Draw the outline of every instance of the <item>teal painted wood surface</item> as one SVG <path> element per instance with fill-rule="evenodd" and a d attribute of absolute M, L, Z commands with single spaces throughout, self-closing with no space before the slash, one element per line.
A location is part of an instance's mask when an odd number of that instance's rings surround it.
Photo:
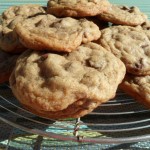
<path fill-rule="evenodd" d="M 111 3 L 116 4 L 125 5 L 132 6 L 136 6 L 140 8 L 140 10 L 144 12 L 150 17 L 150 0 L 140 0 L 142 1 L 138 0 L 109 0 Z M 1 13 L 7 8 L 13 5 L 30 4 L 28 3 L 39 4 L 46 6 L 47 5 L 47 1 L 49 0 L 31 0 L 33 1 L 29 0 L 0 0 L 0 13 Z"/>

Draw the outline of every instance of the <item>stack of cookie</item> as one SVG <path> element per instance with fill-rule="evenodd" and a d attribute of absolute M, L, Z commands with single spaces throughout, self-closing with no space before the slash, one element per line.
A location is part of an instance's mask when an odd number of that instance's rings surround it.
<path fill-rule="evenodd" d="M 13 6 L 4 11 L 1 17 L 0 18 L 0 83 L 4 82 L 9 80 L 10 75 L 13 69 L 17 59 L 22 52 L 26 50 L 28 49 L 19 41 L 18 36 L 14 31 L 14 29 L 17 23 L 24 21 L 26 19 L 35 15 L 41 14 L 45 14 L 46 13 L 45 8 L 39 5 L 29 4 L 31 5 Z"/>
<path fill-rule="evenodd" d="M 45 117 L 57 119 L 70 118 L 76 118 L 81 117 L 92 111 L 101 104 L 111 99 L 115 96 L 118 86 L 122 81 L 126 73 L 126 68 L 128 73 L 135 74 L 132 76 L 147 76 L 150 72 L 150 63 L 149 34 L 147 30 L 147 25 L 143 22 L 148 22 L 146 16 L 138 8 L 134 7 L 130 8 L 112 5 L 106 0 L 74 0 L 49 0 L 48 3 L 47 8 L 37 5 L 32 5 L 12 6 L 3 13 L 0 28 L 0 48 L 12 57 L 18 53 L 13 62 L 17 64 L 8 71 L 11 75 L 9 81 L 13 93 L 25 108 L 32 112 Z M 122 87 L 125 87 L 127 79 L 126 77 L 122 83 Z M 109 22 L 113 23 L 111 27 L 107 26 Z M 145 82 L 149 84 L 148 78 Z M 1 62 L 5 63 L 5 59 Z"/>

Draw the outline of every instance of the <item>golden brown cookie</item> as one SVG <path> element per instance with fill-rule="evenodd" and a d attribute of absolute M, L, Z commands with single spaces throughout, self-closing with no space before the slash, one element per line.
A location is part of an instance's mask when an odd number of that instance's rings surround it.
<path fill-rule="evenodd" d="M 0 83 L 2 83 L 9 80 L 10 75 L 12 71 L 15 66 L 16 61 L 19 56 L 20 55 L 11 55 L 1 50 L 0 51 Z"/>
<path fill-rule="evenodd" d="M 24 19 L 21 17 L 17 17 L 8 24 L 7 24 L 4 20 L 2 25 L 0 25 L 0 48 L 7 52 L 14 53 L 19 53 L 25 50 L 27 49 L 20 43 L 20 42 L 18 38 L 18 34 L 17 36 L 16 32 L 13 31 L 15 26 L 19 21 L 23 21 Z"/>
<path fill-rule="evenodd" d="M 5 20 L 10 20 L 11 18 L 11 20 L 18 16 L 22 16 L 24 18 L 32 17 L 36 15 L 45 14 L 46 12 L 45 10 L 47 9 L 39 5 L 35 4 L 23 4 L 25 5 L 16 6 L 12 6 L 5 10 L 2 14 L 2 18 Z"/>
<path fill-rule="evenodd" d="M 95 16 L 105 11 L 110 7 L 110 3 L 106 0 L 74 0 L 49 0 L 48 2 L 47 9 L 47 13 L 53 14 L 54 15 L 58 17 L 80 17 L 91 16 Z"/>
<path fill-rule="evenodd" d="M 30 4 L 30 5 L 12 6 L 8 8 L 8 9 L 3 12 L 2 17 L 2 24 L 0 28 L 0 48 L 7 52 L 16 53 L 22 52 L 23 51 L 27 49 L 19 42 L 19 40 L 17 34 L 13 31 L 17 23 L 22 22 L 27 18 L 29 18 L 36 15 L 40 14 L 44 14 L 45 12 L 44 8 L 42 6 L 38 5 L 36 5 Z"/>
<path fill-rule="evenodd" d="M 150 75 L 144 76 L 137 76 L 129 74 L 127 74 L 123 82 L 121 83 L 120 88 L 130 95 L 132 96 L 140 102 L 144 104 L 148 107 L 150 108 Z"/>
<path fill-rule="evenodd" d="M 127 69 L 127 72 L 137 75 L 145 75 L 150 74 L 150 41 L 147 35 L 143 30 L 136 28 L 128 26 L 112 26 L 114 27 L 107 28 L 103 30 L 102 29 L 102 34 L 99 43 L 105 48 L 110 51 L 119 58 L 123 61 Z"/>
<path fill-rule="evenodd" d="M 100 104 L 107 101 L 115 96 L 118 85 L 124 77 L 125 73 L 125 67 L 123 63 L 111 53 L 106 50 L 97 44 L 93 43 L 88 43 L 80 46 L 74 51 L 70 53 L 62 54 L 51 53 L 45 52 L 27 51 L 22 54 L 17 61 L 16 66 L 10 78 L 10 85 L 12 90 L 14 94 L 21 103 L 27 108 L 31 111 L 37 114 L 45 117 L 58 119 L 71 117 L 72 118 L 77 118 L 85 115 L 90 112 Z"/>
<path fill-rule="evenodd" d="M 116 24 L 123 25 L 135 26 L 140 25 L 144 22 L 146 21 L 147 17 L 146 15 L 139 10 L 140 9 L 134 6 L 130 7 L 124 6 L 115 5 L 111 5 L 111 7 L 105 12 L 98 15 L 98 19 L 99 18 L 106 21 Z"/>
<path fill-rule="evenodd" d="M 97 25 L 85 19 L 83 19 L 77 20 L 70 17 L 62 18 L 56 18 L 55 16 L 51 15 L 38 15 L 38 16 L 27 19 L 24 22 L 17 24 L 15 30 L 19 36 L 20 41 L 24 46 L 35 50 L 64 51 L 70 52 L 77 48 L 81 43 L 86 43 L 91 41 L 96 40 L 100 37 L 100 31 Z"/>

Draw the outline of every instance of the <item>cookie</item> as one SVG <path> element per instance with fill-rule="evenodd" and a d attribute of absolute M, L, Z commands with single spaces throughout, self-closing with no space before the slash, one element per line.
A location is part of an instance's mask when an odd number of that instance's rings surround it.
<path fill-rule="evenodd" d="M 106 0 L 74 0 L 49 0 L 48 2 L 47 9 L 47 13 L 53 14 L 54 15 L 58 17 L 82 17 L 91 16 L 95 16 L 105 11 L 110 7 L 110 3 Z"/>
<path fill-rule="evenodd" d="M 16 6 L 12 6 L 5 10 L 2 14 L 2 18 L 5 20 L 11 20 L 18 16 L 22 16 L 24 18 L 32 17 L 36 15 L 44 14 L 46 13 L 45 9 L 47 9 L 39 5 L 33 4 L 26 4 L 24 5 Z"/>
<path fill-rule="evenodd" d="M 44 14 L 45 12 L 44 8 L 42 6 L 38 5 L 34 5 L 30 4 L 31 5 L 12 6 L 3 12 L 2 17 L 2 26 L 0 30 L 0 48 L 7 52 L 15 53 L 19 53 L 27 49 L 19 42 L 19 40 L 17 34 L 13 31 L 18 22 L 22 22 L 27 18 L 29 18 L 36 15 L 40 14 Z"/>
<path fill-rule="evenodd" d="M 128 26 L 112 26 L 114 27 L 107 28 L 101 31 L 102 33 L 99 43 L 105 48 L 110 51 L 119 58 L 123 61 L 127 69 L 127 72 L 137 75 L 146 75 L 150 74 L 150 41 L 148 37 L 143 30 L 140 30 L 140 29 Z"/>
<path fill-rule="evenodd" d="M 141 12 L 138 8 L 134 6 L 130 7 L 124 6 L 115 5 L 111 5 L 111 7 L 104 13 L 99 14 L 98 17 L 99 18 L 106 21 L 116 24 L 123 25 L 135 26 L 140 25 L 144 22 L 146 21 L 147 17 L 144 13 Z"/>
<path fill-rule="evenodd" d="M 20 55 L 11 55 L 1 50 L 0 51 L 0 83 L 2 83 L 8 81 L 11 73 L 13 69 L 15 66 L 16 61 L 19 56 Z"/>
<path fill-rule="evenodd" d="M 144 104 L 148 107 L 150 108 L 150 75 L 144 76 L 137 76 L 129 74 L 127 74 L 124 80 L 120 85 L 120 88 L 130 95 L 134 97 L 135 99 Z"/>
<path fill-rule="evenodd" d="M 63 51 L 70 52 L 77 48 L 81 43 L 86 43 L 91 41 L 96 40 L 100 37 L 100 31 L 97 25 L 85 19 L 83 19 L 77 20 L 69 17 L 63 18 L 56 18 L 55 16 L 51 15 L 47 14 L 49 15 L 40 15 L 25 20 L 24 22 L 17 24 L 15 30 L 19 36 L 19 39 L 22 44 L 26 47 L 35 50 Z"/>
<path fill-rule="evenodd" d="M 106 50 L 97 44 L 93 43 L 88 43 L 80 46 L 74 51 L 69 53 L 63 54 L 50 53 L 42 51 L 27 51 L 22 54 L 17 61 L 16 66 L 10 78 L 10 85 L 12 90 L 14 94 L 21 103 L 27 108 L 31 111 L 41 116 L 57 119 L 70 117 L 73 118 L 77 118 L 85 115 L 90 112 L 100 104 L 105 102 L 114 97 L 119 83 L 121 82 L 124 77 L 125 73 L 125 67 L 123 63 L 111 53 Z"/>
<path fill-rule="evenodd" d="M 4 21 L 3 22 L 2 26 L 1 24 L 0 27 L 0 48 L 7 52 L 14 53 L 19 53 L 27 49 L 20 43 L 20 42 L 18 38 L 18 34 L 17 36 L 16 32 L 13 31 L 15 26 L 18 22 L 18 21 L 25 20 L 21 17 L 17 17 L 8 24 Z"/>

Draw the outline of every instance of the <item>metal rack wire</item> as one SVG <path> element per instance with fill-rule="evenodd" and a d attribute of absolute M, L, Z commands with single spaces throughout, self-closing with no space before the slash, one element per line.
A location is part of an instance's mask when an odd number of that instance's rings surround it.
<path fill-rule="evenodd" d="M 36 134 L 43 136 L 54 138 L 62 140 L 66 140 L 82 142 L 101 143 L 123 143 L 136 142 L 150 139 L 150 111 L 129 96 L 122 92 L 118 90 L 116 97 L 108 102 L 100 106 L 91 113 L 87 115 L 82 118 L 77 119 L 57 120 L 51 120 L 46 118 L 42 118 L 37 116 L 26 110 L 22 107 L 13 95 L 10 88 L 7 84 L 2 84 L 4 85 L 0 85 L 0 120 L 24 131 Z"/>

